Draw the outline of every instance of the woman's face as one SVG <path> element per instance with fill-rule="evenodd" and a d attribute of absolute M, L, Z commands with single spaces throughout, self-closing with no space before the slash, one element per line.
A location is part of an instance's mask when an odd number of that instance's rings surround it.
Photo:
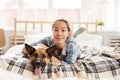
<path fill-rule="evenodd" d="M 68 30 L 67 24 L 66 23 L 62 21 L 59 21 L 55 23 L 53 27 L 53 35 L 55 44 L 57 45 L 61 44 L 59 45 L 63 45 L 70 33 Z"/>

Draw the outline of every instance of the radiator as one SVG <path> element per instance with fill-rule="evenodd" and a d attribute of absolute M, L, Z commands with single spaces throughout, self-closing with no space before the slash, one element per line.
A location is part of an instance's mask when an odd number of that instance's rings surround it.
<path fill-rule="evenodd" d="M 112 47 L 114 47 L 118 49 L 120 48 L 120 36 L 110 36 L 109 39 L 110 43 L 109 41 L 109 46 Z"/>

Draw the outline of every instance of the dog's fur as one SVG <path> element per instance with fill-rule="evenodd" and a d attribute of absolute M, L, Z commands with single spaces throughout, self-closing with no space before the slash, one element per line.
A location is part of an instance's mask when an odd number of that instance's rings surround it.
<path fill-rule="evenodd" d="M 25 49 L 23 51 L 24 56 L 29 59 L 34 69 L 32 70 L 35 71 L 36 66 L 37 68 L 41 67 L 45 67 L 50 61 L 57 63 L 60 63 L 56 65 L 58 66 L 62 63 L 61 62 L 54 53 L 54 48 L 55 50 L 54 46 L 49 48 L 45 47 L 38 46 L 37 48 L 34 47 L 27 44 L 25 44 Z"/>

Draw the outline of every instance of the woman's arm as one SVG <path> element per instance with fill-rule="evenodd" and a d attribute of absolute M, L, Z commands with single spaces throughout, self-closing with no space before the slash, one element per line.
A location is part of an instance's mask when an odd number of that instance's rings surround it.
<path fill-rule="evenodd" d="M 68 43 L 66 47 L 66 54 L 67 55 L 63 56 L 63 63 L 66 63 L 71 64 L 77 61 L 80 57 L 81 52 L 79 47 L 77 43 L 73 41 L 69 43 Z"/>

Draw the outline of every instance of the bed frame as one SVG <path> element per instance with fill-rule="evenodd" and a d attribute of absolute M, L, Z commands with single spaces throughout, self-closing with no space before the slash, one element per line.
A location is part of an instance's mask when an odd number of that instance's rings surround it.
<path fill-rule="evenodd" d="M 14 32 L 12 38 L 12 43 L 11 41 L 12 45 L 15 45 L 24 43 L 24 35 L 25 35 L 27 34 L 29 26 L 28 25 L 28 24 L 32 24 L 33 30 L 36 28 L 36 24 L 40 24 L 40 32 L 43 32 L 43 28 L 44 26 L 42 25 L 47 24 L 51 24 L 51 26 L 53 22 L 51 21 L 32 21 L 28 20 L 30 21 L 24 20 L 26 21 L 22 20 L 17 20 L 15 17 L 14 22 Z M 71 25 L 72 31 L 75 27 L 75 25 L 78 25 L 80 28 L 83 24 L 84 26 L 84 27 L 87 33 L 92 33 L 96 34 L 98 31 L 97 21 L 93 22 L 70 22 L 70 27 Z M 24 31 L 22 32 L 25 34 L 20 36 L 17 35 L 18 31 L 17 30 L 17 25 L 20 24 L 24 24 Z M 88 29 L 91 29 L 91 26 L 89 25 L 93 25 L 92 28 L 93 26 L 94 30 L 92 30 L 92 32 Z"/>

